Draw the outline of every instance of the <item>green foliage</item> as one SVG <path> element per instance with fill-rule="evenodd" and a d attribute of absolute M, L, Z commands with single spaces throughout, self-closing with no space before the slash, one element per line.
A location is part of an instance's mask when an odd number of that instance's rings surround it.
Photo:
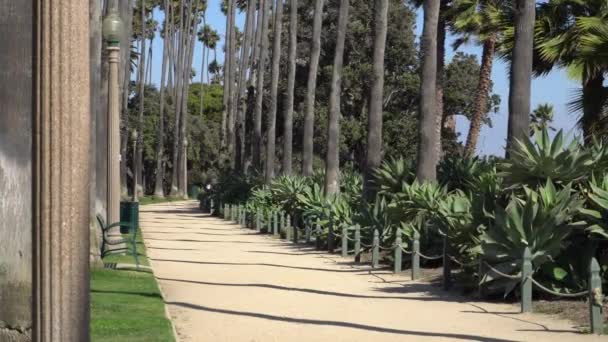
<path fill-rule="evenodd" d="M 553 140 L 550 139 L 547 130 L 536 132 L 534 140 L 527 138 L 517 144 L 510 152 L 510 158 L 500 165 L 500 175 L 504 177 L 506 184 L 512 187 L 520 188 L 525 185 L 535 187 L 545 183 L 549 179 L 560 185 L 579 182 L 585 179 L 595 167 L 595 160 L 591 154 L 581 146 L 574 138 L 568 145 L 561 129 Z"/>
<path fill-rule="evenodd" d="M 589 184 L 589 188 L 587 192 L 588 202 L 588 208 L 581 208 L 581 212 L 589 224 L 587 230 L 589 233 L 597 235 L 604 238 L 608 238 L 608 175 L 604 175 L 603 178 L 598 181 L 593 177 Z"/>
<path fill-rule="evenodd" d="M 414 168 L 409 161 L 402 158 L 395 159 L 391 157 L 389 160 L 382 163 L 381 167 L 374 171 L 375 183 L 381 194 L 387 194 L 396 193 L 402 190 L 402 187 L 406 184 L 411 183 L 415 178 Z"/>
<path fill-rule="evenodd" d="M 564 241 L 581 222 L 573 222 L 574 216 L 581 208 L 583 201 L 574 196 L 570 185 L 564 186 L 561 190 L 557 190 L 553 182 L 549 181 L 536 191 L 526 187 L 524 196 L 519 197 L 513 196 L 506 208 L 496 207 L 494 224 L 490 225 L 481 236 L 481 244 L 478 250 L 485 260 L 503 273 L 516 274 L 520 271 L 524 249 L 529 248 L 531 252 L 533 268 L 537 270 L 545 263 L 553 260 L 562 250 Z M 482 283 L 490 289 L 503 288 L 507 294 L 514 288 L 518 281 L 497 277 L 489 271 L 482 279 Z"/>

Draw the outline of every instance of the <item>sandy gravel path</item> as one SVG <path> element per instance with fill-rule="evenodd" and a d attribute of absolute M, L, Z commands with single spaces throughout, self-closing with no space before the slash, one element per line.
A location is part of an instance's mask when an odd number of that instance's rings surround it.
<path fill-rule="evenodd" d="M 154 272 L 164 292 L 169 310 L 181 340 L 198 342 L 339 341 L 498 341 L 604 341 L 608 338 L 579 334 L 571 323 L 544 315 L 517 313 L 517 307 L 511 305 L 480 303 L 445 292 L 427 283 L 410 281 L 408 273 L 396 276 L 386 271 L 369 272 L 369 266 L 353 266 L 349 261 L 301 246 L 295 246 L 267 236 L 262 236 L 215 218 L 198 213 L 196 201 L 144 206 L 141 213 L 142 228 Z"/>

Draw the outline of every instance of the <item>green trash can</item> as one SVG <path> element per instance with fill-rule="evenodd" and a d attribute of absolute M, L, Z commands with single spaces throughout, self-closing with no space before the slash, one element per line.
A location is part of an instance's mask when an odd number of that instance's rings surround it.
<path fill-rule="evenodd" d="M 127 222 L 131 223 L 134 228 L 139 228 L 139 202 L 124 201 L 120 203 L 120 222 Z M 120 227 L 121 234 L 125 234 L 129 233 L 128 227 Z"/>

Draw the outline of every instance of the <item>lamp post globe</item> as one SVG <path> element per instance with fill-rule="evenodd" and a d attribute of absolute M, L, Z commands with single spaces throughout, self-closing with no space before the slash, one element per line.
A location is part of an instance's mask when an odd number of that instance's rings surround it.
<path fill-rule="evenodd" d="M 124 26 L 122 21 L 118 13 L 115 9 L 112 9 L 108 15 L 104 18 L 102 26 L 102 32 L 103 38 L 107 41 L 109 45 L 115 46 L 119 44 L 122 38 L 124 30 Z"/>

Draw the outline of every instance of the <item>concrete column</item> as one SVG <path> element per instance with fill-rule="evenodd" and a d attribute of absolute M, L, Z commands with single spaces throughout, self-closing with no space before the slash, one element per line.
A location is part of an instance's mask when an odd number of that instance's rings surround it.
<path fill-rule="evenodd" d="M 33 154 L 33 225 L 34 229 L 33 258 L 34 281 L 33 302 L 33 341 L 76 342 L 89 341 L 89 198 L 88 194 L 90 125 L 89 90 L 89 8 L 87 0 L 48 0 L 36 2 L 35 23 L 37 34 L 35 49 L 35 73 L 34 82 L 35 96 Z"/>
<path fill-rule="evenodd" d="M 108 46 L 109 77 L 108 78 L 108 103 L 107 140 L 108 144 L 107 155 L 108 166 L 107 175 L 108 179 L 107 186 L 107 222 L 108 224 L 120 221 L 119 209 L 121 192 L 120 181 L 120 98 L 118 74 L 120 50 L 119 46 Z"/>

